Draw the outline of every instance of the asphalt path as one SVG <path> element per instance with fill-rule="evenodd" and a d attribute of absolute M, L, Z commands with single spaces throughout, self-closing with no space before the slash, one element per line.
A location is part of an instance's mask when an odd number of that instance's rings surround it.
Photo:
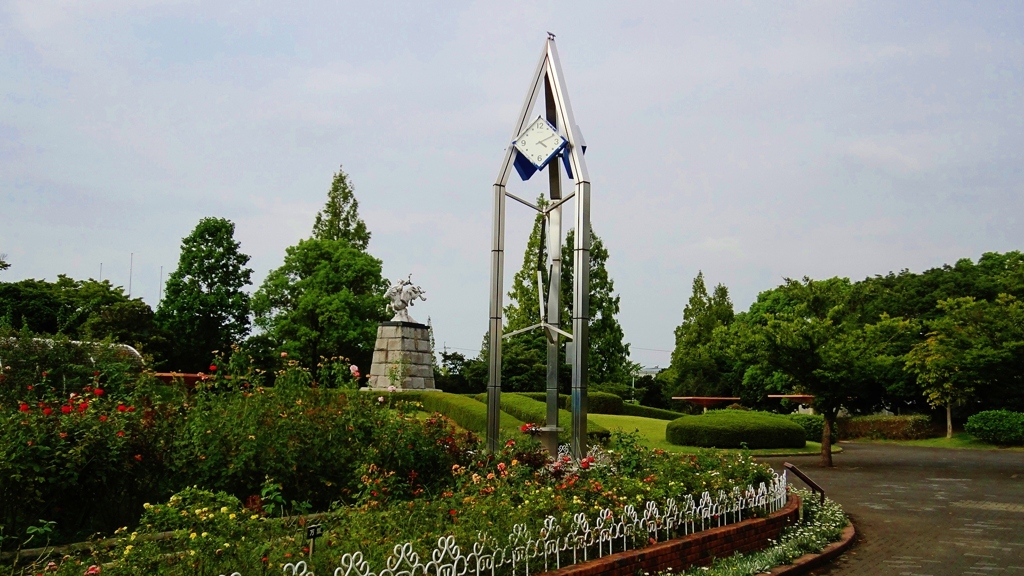
<path fill-rule="evenodd" d="M 792 462 L 823 488 L 828 496 L 841 504 L 853 520 L 858 533 L 856 545 L 828 567 L 817 569 L 811 574 L 838 576 L 881 575 L 941 576 L 950 575 L 1024 576 L 1024 452 L 938 449 L 864 443 L 842 443 L 843 453 L 833 455 L 835 468 L 820 468 L 817 457 L 761 458 L 781 472 L 783 462 Z M 801 480 L 790 474 L 790 484 L 802 486 Z"/>

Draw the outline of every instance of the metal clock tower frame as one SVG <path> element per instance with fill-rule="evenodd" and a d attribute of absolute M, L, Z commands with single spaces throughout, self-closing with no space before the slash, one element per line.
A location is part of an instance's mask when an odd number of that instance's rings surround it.
<path fill-rule="evenodd" d="M 567 347 L 572 371 L 571 393 L 572 431 L 571 451 L 574 457 L 581 458 L 587 454 L 587 417 L 590 238 L 590 180 L 583 153 L 586 146 L 573 115 L 553 35 L 549 33 L 493 188 L 493 210 L 490 289 L 488 415 L 486 437 L 488 450 L 498 450 L 500 405 L 502 337 L 539 327 L 546 331 L 548 341 L 547 362 L 547 445 L 557 447 L 559 336 L 571 337 L 573 346 Z M 546 314 L 542 287 L 538 287 L 541 303 L 541 318 L 539 324 L 503 336 L 503 281 L 506 196 L 543 214 L 547 227 L 548 254 L 551 258 Z M 543 89 L 545 118 L 567 141 L 560 155 L 570 179 L 575 181 L 572 192 L 562 195 L 561 169 L 557 158 L 548 163 L 550 205 L 539 207 L 508 192 L 506 186 L 513 169 L 518 152 L 512 142 L 525 130 Z M 560 329 L 561 225 L 562 204 L 575 197 L 575 231 L 573 253 L 573 299 L 570 335 Z"/>

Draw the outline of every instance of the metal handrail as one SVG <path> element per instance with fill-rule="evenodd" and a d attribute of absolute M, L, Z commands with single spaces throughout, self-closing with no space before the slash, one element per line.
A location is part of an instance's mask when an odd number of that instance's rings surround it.
<path fill-rule="evenodd" d="M 808 486 L 812 489 L 812 491 L 820 494 L 820 503 L 824 504 L 825 496 L 825 492 L 823 488 L 811 479 L 794 465 L 788 462 L 784 462 L 783 466 L 788 470 L 793 472 L 798 477 Z"/>

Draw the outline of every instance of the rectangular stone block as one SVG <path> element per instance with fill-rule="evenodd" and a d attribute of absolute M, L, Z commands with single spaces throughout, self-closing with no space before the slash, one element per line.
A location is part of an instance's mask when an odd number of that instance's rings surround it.
<path fill-rule="evenodd" d="M 386 375 L 386 364 L 375 364 L 377 363 L 371 365 L 370 376 Z"/>
<path fill-rule="evenodd" d="M 387 350 L 401 350 L 402 348 L 403 340 L 399 338 L 394 338 L 392 339 L 388 339 L 387 344 Z"/>
<path fill-rule="evenodd" d="M 372 359 L 372 363 L 375 364 L 387 362 L 387 358 L 388 354 L 386 350 L 375 350 Z"/>
<path fill-rule="evenodd" d="M 433 371 L 430 366 L 420 365 L 415 365 L 410 367 L 410 371 L 409 375 L 417 377 L 424 377 L 424 378 L 433 376 Z"/>
<path fill-rule="evenodd" d="M 420 377 L 410 377 L 405 381 L 407 382 L 406 387 L 410 389 L 424 389 L 424 378 Z"/>
<path fill-rule="evenodd" d="M 378 337 L 392 338 L 396 338 L 401 337 L 400 327 L 396 326 L 380 326 L 378 330 Z"/>
<path fill-rule="evenodd" d="M 417 336 L 419 331 L 415 328 L 410 326 L 403 326 L 399 329 L 401 330 L 400 334 L 402 338 L 415 339 Z"/>
<path fill-rule="evenodd" d="M 429 340 L 416 340 L 416 351 L 421 352 L 431 352 Z"/>

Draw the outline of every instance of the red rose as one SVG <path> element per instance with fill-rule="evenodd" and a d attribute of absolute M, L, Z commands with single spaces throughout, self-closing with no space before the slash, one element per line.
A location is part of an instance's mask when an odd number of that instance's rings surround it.
<path fill-rule="evenodd" d="M 84 413 L 89 405 L 85 402 L 79 403 L 78 410 L 80 413 Z"/>
<path fill-rule="evenodd" d="M 448 511 L 451 516 L 456 516 L 457 514 L 457 510 L 453 509 L 452 509 Z"/>
<path fill-rule="evenodd" d="M 53 411 L 52 408 L 48 407 L 47 407 L 43 409 L 43 413 L 46 417 L 47 416 L 51 415 Z"/>
<path fill-rule="evenodd" d="M 590 464 L 588 460 L 584 459 L 580 461 L 580 467 L 584 469 L 585 469 L 589 468 Z"/>
<path fill-rule="evenodd" d="M 210 365 L 209 368 L 210 372 L 214 372 L 217 370 L 217 366 L 215 365 Z"/>
<path fill-rule="evenodd" d="M 123 412 L 127 411 L 127 407 L 125 405 L 121 404 L 117 406 L 117 411 L 122 412 Z"/>
<path fill-rule="evenodd" d="M 101 422 L 105 422 L 108 420 L 108 416 L 106 415 L 101 415 L 99 419 L 100 419 Z"/>
<path fill-rule="evenodd" d="M 68 405 L 63 405 L 61 408 L 62 413 L 67 414 L 71 413 L 72 409 L 72 407 Z"/>
<path fill-rule="evenodd" d="M 141 462 L 143 458 L 141 454 L 137 454 L 133 456 L 135 460 Z"/>
<path fill-rule="evenodd" d="M 48 372 L 47 371 L 43 371 L 42 373 L 42 377 L 44 377 L 44 378 L 48 376 Z"/>
<path fill-rule="evenodd" d="M 303 553 L 309 553 L 309 548 L 307 547 L 303 547 L 302 549 Z"/>
<path fill-rule="evenodd" d="M 98 371 L 94 371 L 93 373 L 94 377 L 98 377 L 100 374 L 100 372 Z"/>
<path fill-rule="evenodd" d="M 83 574 L 86 576 L 94 576 L 100 574 L 101 570 L 100 566 L 96 565 L 91 565 Z"/>
<path fill-rule="evenodd" d="M 28 390 L 32 390 L 33 388 L 33 386 L 32 385 L 28 385 L 27 388 Z"/>
<path fill-rule="evenodd" d="M 101 396 L 104 394 L 104 390 L 101 388 L 97 388 L 93 391 L 96 396 Z"/>
<path fill-rule="evenodd" d="M 135 407 L 133 406 L 129 406 L 127 409 L 128 412 L 133 412 L 135 411 Z"/>
<path fill-rule="evenodd" d="M 122 430 L 123 431 L 118 431 L 116 435 L 119 437 L 123 437 L 125 436 L 125 432 Z"/>
<path fill-rule="evenodd" d="M 22 412 L 29 412 L 31 407 L 27 404 L 23 403 L 21 404 L 20 405 L 19 410 Z"/>

